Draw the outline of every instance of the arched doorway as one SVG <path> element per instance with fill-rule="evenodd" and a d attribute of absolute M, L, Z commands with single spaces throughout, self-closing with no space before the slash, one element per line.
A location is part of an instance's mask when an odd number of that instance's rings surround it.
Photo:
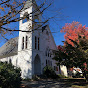
<path fill-rule="evenodd" d="M 35 56 L 34 63 L 34 74 L 36 75 L 40 75 L 41 73 L 41 63 L 39 55 L 38 54 Z"/>

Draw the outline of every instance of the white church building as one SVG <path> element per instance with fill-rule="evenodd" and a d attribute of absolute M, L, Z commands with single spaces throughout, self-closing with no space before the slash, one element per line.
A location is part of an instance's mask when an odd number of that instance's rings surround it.
<path fill-rule="evenodd" d="M 51 66 L 55 71 L 58 75 L 60 72 L 59 68 L 56 64 L 56 61 L 52 59 L 54 56 L 52 52 L 52 50 L 57 50 L 57 47 L 55 43 L 49 27 L 49 25 L 44 26 L 38 29 L 35 28 L 38 28 L 39 24 L 37 25 L 32 21 L 35 20 L 39 20 L 37 21 L 41 22 L 42 15 L 36 15 L 41 12 L 40 11 L 39 9 L 37 12 L 33 13 L 32 12 L 36 10 L 36 8 L 38 8 L 39 7 L 35 4 L 32 4 L 32 0 L 30 3 L 30 0 L 27 0 L 26 4 L 25 5 L 23 10 L 21 11 L 20 16 L 21 17 L 27 16 L 25 17 L 28 17 L 22 20 L 20 20 L 19 25 L 19 30 L 23 30 L 21 31 L 19 31 L 19 37 L 13 38 L 6 42 L 0 49 L 0 61 L 7 61 L 9 63 L 10 61 L 13 65 L 21 68 L 21 74 L 22 78 L 32 78 L 34 74 L 35 75 L 41 75 L 43 72 L 43 68 L 47 65 Z M 29 31 L 31 32 L 22 32 L 24 31 Z M 36 30 L 32 31 L 31 30 L 35 29 Z M 67 75 L 66 71 L 65 74 L 66 75 Z M 30 14 L 31 12 L 33 14 Z"/>

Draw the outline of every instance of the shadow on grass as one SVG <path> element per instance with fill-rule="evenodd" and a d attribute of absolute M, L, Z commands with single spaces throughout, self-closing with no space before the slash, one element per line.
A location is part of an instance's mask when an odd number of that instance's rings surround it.
<path fill-rule="evenodd" d="M 71 79 L 61 79 L 60 82 L 63 82 L 65 86 L 65 87 L 69 88 L 67 87 L 72 87 L 73 85 L 80 86 L 82 86 L 80 88 L 83 86 L 83 87 L 88 85 L 88 81 L 87 83 L 86 80 L 82 78 L 76 79 L 78 78 L 75 78 Z M 79 88 L 78 86 L 77 88 Z M 75 87 L 74 86 L 74 88 L 75 88 Z"/>
<path fill-rule="evenodd" d="M 30 82 L 25 82 L 25 81 L 22 82 L 25 84 L 26 87 L 25 88 L 71 88 L 73 85 L 77 85 L 77 86 L 87 86 L 88 85 L 88 82 L 87 83 L 85 79 L 59 79 L 59 80 L 48 80 L 48 79 L 46 80 L 33 81 L 31 82 L 31 81 Z M 74 87 L 74 88 L 79 88 L 79 87 Z M 81 87 L 80 88 L 81 88 Z"/>

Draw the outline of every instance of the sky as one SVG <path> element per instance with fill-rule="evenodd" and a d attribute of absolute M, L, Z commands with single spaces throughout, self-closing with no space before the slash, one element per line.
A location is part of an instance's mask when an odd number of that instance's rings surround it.
<path fill-rule="evenodd" d="M 77 21 L 81 23 L 82 25 L 86 25 L 88 28 L 88 0 L 55 0 L 54 3 L 53 7 L 59 8 L 63 8 L 61 11 L 62 14 L 65 19 L 61 21 L 56 22 L 60 24 L 58 26 L 57 24 L 54 28 L 61 29 L 65 24 L 66 23 L 72 23 L 73 21 Z M 64 44 L 60 41 L 64 41 L 65 40 L 64 37 L 64 33 L 63 33 L 57 32 L 59 33 L 53 34 L 54 36 L 54 40 L 55 38 L 56 45 L 62 45 Z M 59 27 L 60 25 L 60 28 Z"/>
<path fill-rule="evenodd" d="M 88 0 L 54 0 L 54 1 L 50 8 L 44 13 L 44 17 L 53 16 L 56 14 L 56 10 L 58 14 L 56 19 L 54 20 L 50 20 L 50 23 L 49 21 L 50 28 L 52 32 L 56 45 L 63 45 L 63 42 L 61 42 L 65 40 L 64 37 L 64 33 L 60 33 L 61 28 L 66 24 L 64 23 L 72 23 L 73 21 L 77 21 L 81 23 L 82 25 L 86 25 L 88 28 Z M 19 24 L 17 23 L 15 23 L 15 26 L 18 30 L 19 28 Z M 1 46 L 5 43 L 3 40 L 1 43 L 0 41 L 0 46 Z M 18 34 L 18 33 L 15 33 L 14 37 L 19 35 Z M 14 27 L 14 25 L 10 25 L 10 27 Z M 60 8 L 61 10 L 58 12 L 58 11 Z M 11 38 L 10 36 L 9 38 Z M 53 33 L 54 32 L 56 33 Z"/>

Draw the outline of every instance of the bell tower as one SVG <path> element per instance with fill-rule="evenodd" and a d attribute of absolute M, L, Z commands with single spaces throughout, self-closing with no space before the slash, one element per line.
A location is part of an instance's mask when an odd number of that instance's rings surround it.
<path fill-rule="evenodd" d="M 20 18 L 23 19 L 19 21 L 19 33 L 18 48 L 18 55 L 19 61 L 18 61 L 20 69 L 21 67 L 22 73 L 22 77 L 25 78 L 32 78 L 33 72 L 33 44 L 34 46 L 33 42 L 33 38 L 36 32 L 34 34 L 34 29 L 35 29 L 37 25 L 35 24 L 36 22 L 34 21 L 38 20 L 36 21 L 41 21 L 40 18 L 41 20 L 41 15 L 39 15 L 40 11 L 35 1 L 36 0 L 27 0 L 24 6 L 24 7 L 20 13 Z"/>
<path fill-rule="evenodd" d="M 32 48 L 32 34 L 35 28 L 37 28 L 38 25 L 40 25 L 36 23 L 36 21 L 39 22 L 41 21 L 41 16 L 39 8 L 36 3 L 35 0 L 27 0 L 24 6 L 24 7 L 20 13 L 20 18 L 23 20 L 20 20 L 19 25 L 19 31 L 20 29 L 19 34 L 19 40 L 18 47 L 18 51 L 22 51 L 23 50 Z M 29 44 L 30 42 L 30 46 L 28 46 Z"/>

